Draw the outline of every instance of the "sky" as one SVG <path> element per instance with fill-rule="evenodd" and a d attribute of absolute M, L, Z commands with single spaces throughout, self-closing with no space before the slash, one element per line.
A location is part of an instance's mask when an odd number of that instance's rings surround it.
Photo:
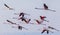
<path fill-rule="evenodd" d="M 42 34 L 41 33 L 43 27 L 51 26 L 59 30 L 60 30 L 60 14 L 59 16 L 60 12 L 59 13 L 60 9 L 59 6 L 60 8 L 59 2 L 60 4 L 60 0 L 0 0 L 0 35 L 57 35 L 58 34 L 59 35 L 60 33 L 60 32 L 56 31 L 53 32 L 55 33 L 51 33 L 51 32 L 48 34 L 46 34 L 46 32 Z M 39 19 L 39 15 L 40 17 L 42 15 L 48 17 L 45 19 L 49 21 L 49 23 L 44 21 L 43 24 L 46 24 L 46 26 L 40 25 L 34 24 L 36 25 L 28 24 L 27 24 L 16 19 L 13 19 L 13 17 L 19 18 L 18 17 L 18 15 L 13 14 L 15 13 L 19 13 L 22 12 L 29 14 L 30 15 L 26 15 L 26 18 L 28 18 L 32 19 L 31 22 L 34 23 L 35 23 L 33 19 L 34 19 Z M 29 29 L 30 30 L 24 30 L 26 29 L 20 30 L 18 30 L 17 28 L 13 28 L 11 27 L 16 25 L 6 24 L 7 22 L 6 21 L 7 19 L 12 21 L 25 27 Z M 43 5 L 45 2 L 46 4 L 49 8 L 49 9 L 56 10 L 56 12 L 49 11 L 45 10 L 39 10 L 35 9 L 36 7 L 39 8 L 43 8 Z M 5 7 L 4 4 L 5 3 L 9 6 L 13 8 L 15 10 L 10 10 Z M 41 30 L 38 30 L 39 29 Z"/>

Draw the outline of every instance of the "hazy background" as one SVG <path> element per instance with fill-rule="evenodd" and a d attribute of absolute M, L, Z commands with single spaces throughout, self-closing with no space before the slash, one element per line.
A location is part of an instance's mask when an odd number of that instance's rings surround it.
<path fill-rule="evenodd" d="M 41 32 L 44 26 L 45 27 L 49 26 L 49 25 L 55 28 L 60 30 L 60 3 L 59 5 L 60 1 L 60 0 L 0 0 L 0 35 L 59 35 L 60 33 L 60 32 L 54 31 L 53 32 L 55 33 L 51 33 L 51 32 L 48 34 L 46 34 L 46 32 L 43 34 L 41 34 Z M 31 14 L 26 16 L 27 18 L 31 18 L 32 19 L 31 23 L 32 22 L 37 23 L 35 22 L 34 21 L 33 19 L 39 19 L 39 16 L 43 15 L 47 17 L 46 20 L 47 20 L 51 21 L 49 23 L 45 22 L 42 23 L 47 25 L 47 26 L 39 25 L 38 25 L 25 24 L 25 22 L 20 22 L 20 21 L 16 19 L 11 19 L 14 17 L 18 17 L 18 15 L 14 15 L 14 13 L 21 13 L 19 12 L 24 12 L 29 14 Z M 11 25 L 7 24 L 3 24 L 6 23 L 7 18 L 8 19 L 19 24 L 20 24 L 25 27 L 29 29 L 30 30 L 27 30 L 23 29 L 22 31 L 17 29 L 18 28 L 13 28 L 11 27 L 15 25 L 13 25 L 9 24 Z M 38 10 L 34 9 L 35 7 L 39 8 L 43 8 L 43 4 L 46 3 L 49 8 L 49 9 L 56 10 L 56 12 L 49 11 L 43 10 Z M 4 6 L 4 2 L 5 3 L 9 6 L 13 8 L 15 9 L 13 10 L 9 10 Z M 41 30 L 38 30 L 39 29 Z"/>

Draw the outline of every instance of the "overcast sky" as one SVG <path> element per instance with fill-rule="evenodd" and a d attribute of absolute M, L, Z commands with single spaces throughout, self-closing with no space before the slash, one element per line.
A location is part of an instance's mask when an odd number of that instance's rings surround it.
<path fill-rule="evenodd" d="M 52 31 L 55 33 L 51 33 L 51 32 L 48 34 L 46 34 L 46 32 L 43 34 L 41 34 L 41 30 L 42 31 L 41 29 L 44 27 L 51 26 L 55 28 L 60 30 L 60 4 L 59 6 L 60 0 L 0 0 L 0 35 L 57 35 L 58 34 L 59 35 L 60 33 L 60 32 L 56 31 Z M 36 25 L 26 24 L 24 22 L 20 22 L 20 21 L 16 19 L 11 19 L 14 17 L 18 18 L 18 15 L 14 15 L 14 13 L 18 13 L 22 12 L 30 14 L 31 15 L 27 15 L 26 17 L 32 19 L 32 21 L 30 21 L 35 23 L 33 19 L 39 19 L 39 15 L 40 17 L 42 15 L 47 17 L 46 20 L 49 20 L 49 23 L 45 22 L 42 23 L 47 25 L 48 26 L 38 25 L 34 24 Z M 23 29 L 22 31 L 17 29 L 18 28 L 13 28 L 11 27 L 15 25 L 13 25 L 9 24 L 11 25 L 7 24 L 3 24 L 6 23 L 7 18 L 8 19 L 19 24 L 20 24 L 25 27 L 29 29 L 30 30 L 27 30 Z M 49 11 L 45 10 L 36 10 L 35 7 L 39 8 L 43 8 L 43 5 L 45 2 L 46 4 L 49 8 L 49 9 L 56 10 L 56 12 Z M 4 3 L 13 8 L 15 10 L 10 10 L 5 7 L 4 4 Z M 40 30 L 38 30 L 39 28 Z"/>

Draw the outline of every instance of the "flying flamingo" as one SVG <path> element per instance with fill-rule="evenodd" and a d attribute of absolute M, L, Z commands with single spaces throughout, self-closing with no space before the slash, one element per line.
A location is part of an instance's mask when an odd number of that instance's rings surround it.
<path fill-rule="evenodd" d="M 16 27 L 20 30 L 24 29 L 27 30 L 28 30 L 28 29 L 20 25 L 19 25 Z M 14 28 L 17 28 L 13 26 L 11 26 Z"/>
<path fill-rule="evenodd" d="M 60 30 L 58 30 L 50 26 L 47 27 L 50 29 L 54 29 L 52 30 L 60 31 Z"/>
<path fill-rule="evenodd" d="M 46 16 L 40 16 L 40 18 L 41 20 L 49 22 L 50 21 L 45 20 Z"/>
<path fill-rule="evenodd" d="M 15 15 L 19 15 L 19 18 L 22 17 L 26 16 L 24 15 L 29 15 L 29 14 L 21 12 L 22 13 L 17 14 L 19 13 L 14 13 Z M 18 19 L 14 17 L 13 17 L 13 19 Z"/>
<path fill-rule="evenodd" d="M 11 22 L 13 21 L 7 20 L 6 21 L 12 24 L 17 25 L 17 28 L 21 30 L 22 30 L 22 28 L 26 29 L 27 31 L 28 29 L 18 24 Z M 12 26 L 13 28 L 15 27 L 13 26 Z"/>
<path fill-rule="evenodd" d="M 20 20 L 27 22 L 25 23 L 29 23 L 31 20 L 32 19 L 28 19 L 28 20 L 23 17 L 21 17 L 17 20 L 19 20 L 22 19 Z"/>
<path fill-rule="evenodd" d="M 15 15 L 19 15 L 20 18 L 20 16 L 24 17 L 24 15 L 29 15 L 29 14 L 22 12 L 21 13 L 17 14 L 19 13 L 14 13 Z"/>
<path fill-rule="evenodd" d="M 42 24 L 43 21 L 42 20 L 40 21 L 36 19 L 34 19 L 37 23 L 38 24 L 46 25 L 47 24 Z"/>
<path fill-rule="evenodd" d="M 46 31 L 48 35 L 50 31 L 51 32 L 54 33 L 48 29 L 44 28 L 41 33 L 42 34 Z"/>
<path fill-rule="evenodd" d="M 43 4 L 44 8 L 34 8 L 36 9 L 43 10 L 47 10 L 55 12 L 57 11 L 49 9 L 47 5 L 45 3 Z"/>
<path fill-rule="evenodd" d="M 9 10 L 13 10 L 13 8 L 11 8 L 6 4 L 3 5 L 9 9 Z"/>
<path fill-rule="evenodd" d="M 18 25 L 18 24 L 11 22 L 13 21 L 7 20 L 6 21 L 12 24 Z"/>

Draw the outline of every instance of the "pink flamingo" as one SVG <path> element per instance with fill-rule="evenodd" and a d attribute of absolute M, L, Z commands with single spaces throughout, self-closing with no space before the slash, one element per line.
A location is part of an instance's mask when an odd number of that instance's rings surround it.
<path fill-rule="evenodd" d="M 22 19 L 20 20 L 27 22 L 25 23 L 29 23 L 31 20 L 32 19 L 27 20 L 23 17 L 21 17 L 17 20 L 19 20 Z"/>
<path fill-rule="evenodd" d="M 40 18 L 41 20 L 49 22 L 50 21 L 45 20 L 46 16 L 40 16 Z"/>

